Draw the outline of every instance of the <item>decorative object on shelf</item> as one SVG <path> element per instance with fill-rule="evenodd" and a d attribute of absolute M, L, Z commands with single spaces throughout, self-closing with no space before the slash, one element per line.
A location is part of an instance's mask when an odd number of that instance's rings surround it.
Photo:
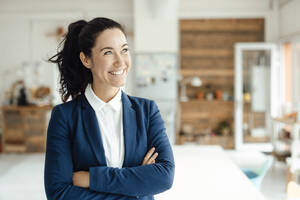
<path fill-rule="evenodd" d="M 10 99 L 7 101 L 12 105 L 23 105 L 21 106 L 27 105 L 29 104 L 27 98 L 26 90 L 25 85 L 23 80 L 19 80 L 15 82 L 14 82 L 11 87 L 8 93 L 8 94 L 10 94 L 5 97 Z"/>
<path fill-rule="evenodd" d="M 205 86 L 205 96 L 206 100 L 209 100 L 210 101 L 214 99 L 214 94 L 212 88 L 212 86 L 208 84 L 208 85 Z"/>
<path fill-rule="evenodd" d="M 52 32 L 46 33 L 46 36 L 49 37 L 55 37 L 57 41 L 60 41 L 63 36 L 64 36 L 66 31 L 65 30 L 63 26 L 59 26 Z"/>
<path fill-rule="evenodd" d="M 218 125 L 216 132 L 218 135 L 227 136 L 231 135 L 232 133 L 232 129 L 230 123 L 227 121 L 221 121 Z"/>
<path fill-rule="evenodd" d="M 200 89 L 198 93 L 197 94 L 197 99 L 199 100 L 203 100 L 204 98 L 204 91 Z"/>
<path fill-rule="evenodd" d="M 23 106 L 28 105 L 27 98 L 25 90 L 26 90 L 25 86 L 23 84 L 23 86 L 20 90 L 19 92 L 18 103 L 19 106 Z"/>
<path fill-rule="evenodd" d="M 196 77 L 193 77 L 181 78 L 180 85 L 180 101 L 185 102 L 189 100 L 189 99 L 186 94 L 186 85 L 190 83 L 193 87 L 198 87 L 202 86 L 202 82 L 200 78 L 195 76 Z"/>
<path fill-rule="evenodd" d="M 297 112 L 293 112 L 289 113 L 283 116 L 283 119 L 291 122 L 296 122 L 297 120 Z"/>
<path fill-rule="evenodd" d="M 251 94 L 248 92 L 247 92 L 243 94 L 244 102 L 247 103 L 251 102 Z"/>
<path fill-rule="evenodd" d="M 40 87 L 35 91 L 34 96 L 36 98 L 44 98 L 50 94 L 50 88 L 48 87 L 44 87 L 42 86 Z"/>
<path fill-rule="evenodd" d="M 184 144 L 186 142 L 191 142 L 195 140 L 194 129 L 194 127 L 190 124 L 186 123 L 188 124 L 184 124 L 181 129 L 179 139 L 179 144 Z"/>
<path fill-rule="evenodd" d="M 51 89 L 49 87 L 43 86 L 38 87 L 36 90 L 33 91 L 33 99 L 36 104 L 41 105 L 52 105 L 53 97 L 53 95 L 51 95 Z"/>
<path fill-rule="evenodd" d="M 190 135 L 188 134 L 193 134 L 193 130 L 194 132 L 193 127 L 193 126 L 189 124 L 184 124 L 182 128 L 182 130 L 183 134 Z"/>
<path fill-rule="evenodd" d="M 230 101 L 230 92 L 228 90 L 224 90 L 226 91 L 223 91 L 223 93 L 222 97 L 223 101 Z"/>
<path fill-rule="evenodd" d="M 222 100 L 222 90 L 221 89 L 217 89 L 216 91 L 215 89 L 215 96 L 217 100 Z"/>

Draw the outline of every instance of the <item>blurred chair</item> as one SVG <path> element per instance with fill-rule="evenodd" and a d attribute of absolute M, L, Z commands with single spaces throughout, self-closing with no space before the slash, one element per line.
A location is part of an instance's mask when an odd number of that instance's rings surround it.
<path fill-rule="evenodd" d="M 273 161 L 273 158 L 271 157 L 267 157 L 264 163 L 260 166 L 256 168 L 242 168 L 242 170 L 244 173 L 258 189 L 260 189 L 263 179 L 267 173 L 271 166 Z"/>
<path fill-rule="evenodd" d="M 293 181 L 292 181 L 288 183 L 287 192 L 287 200 L 297 200 L 297 199 L 299 200 L 300 198 L 300 185 Z"/>
<path fill-rule="evenodd" d="M 228 151 L 229 156 L 233 161 L 244 173 L 255 186 L 259 189 L 260 189 L 263 179 L 267 173 L 271 166 L 273 162 L 273 157 L 269 156 L 257 151 Z"/>

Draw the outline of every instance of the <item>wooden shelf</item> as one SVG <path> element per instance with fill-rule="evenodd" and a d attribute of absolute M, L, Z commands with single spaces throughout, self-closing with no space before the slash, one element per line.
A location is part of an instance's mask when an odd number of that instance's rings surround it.
<path fill-rule="evenodd" d="M 219 100 L 213 99 L 215 100 L 204 100 L 206 99 L 200 100 L 192 98 L 190 99 L 189 100 L 185 102 L 181 101 L 180 103 L 184 104 L 187 103 L 187 104 L 194 103 L 201 103 L 199 104 L 204 103 L 221 103 L 228 104 L 232 104 L 235 102 L 233 101 L 229 101 Z"/>
<path fill-rule="evenodd" d="M 1 109 L 7 111 L 5 110 L 14 111 L 36 111 L 49 110 L 53 108 L 53 106 L 52 105 L 48 105 L 36 106 L 35 105 L 31 106 L 19 106 L 12 105 L 8 106 L 2 106 Z"/>
<path fill-rule="evenodd" d="M 231 49 L 182 49 L 180 53 L 181 53 L 182 56 L 191 57 L 205 56 L 216 57 L 233 57 L 233 48 Z"/>
<path fill-rule="evenodd" d="M 3 152 L 11 152 L 22 153 L 26 152 L 26 145 L 24 144 L 5 144 L 3 147 Z"/>
<path fill-rule="evenodd" d="M 219 70 L 211 69 L 203 69 L 199 68 L 201 69 L 182 69 L 180 70 L 180 74 L 183 76 L 222 76 L 220 77 L 229 76 L 233 76 L 234 74 L 234 69 L 217 69 Z"/>
<path fill-rule="evenodd" d="M 2 106 L 2 127 L 3 131 L 2 138 L 2 144 L 3 152 L 16 152 L 20 153 L 27 152 L 44 152 L 46 145 L 46 131 L 48 122 L 46 118 L 46 113 L 53 108 L 51 106 Z"/>
<path fill-rule="evenodd" d="M 181 68 L 182 70 L 187 69 L 192 69 L 196 70 L 200 68 L 203 69 L 234 69 L 233 61 L 233 57 L 231 58 L 223 58 L 213 59 L 210 57 L 202 57 L 204 56 L 198 57 L 191 57 L 187 59 L 182 56 L 184 58 L 182 59 L 181 60 Z"/>
<path fill-rule="evenodd" d="M 192 136 L 181 135 L 178 142 L 179 144 L 183 144 L 186 142 L 195 142 L 196 144 L 203 145 L 220 145 L 225 149 L 233 149 L 234 147 L 234 142 L 233 136 L 217 136 L 219 135 L 213 136 L 196 136 L 192 137 Z"/>
<path fill-rule="evenodd" d="M 270 138 L 268 137 L 254 137 L 250 135 L 246 135 L 245 137 L 244 135 L 244 142 L 251 143 L 261 143 L 270 142 Z"/>
<path fill-rule="evenodd" d="M 260 40 L 262 36 L 257 34 L 257 33 L 248 34 L 236 33 L 216 32 L 208 34 L 206 33 L 208 32 L 202 32 L 199 31 L 195 32 L 189 32 L 182 34 L 181 41 L 182 41 L 181 48 L 185 49 L 188 48 L 221 48 L 219 47 L 233 48 L 235 43 L 242 41 L 247 42 L 256 41 Z"/>

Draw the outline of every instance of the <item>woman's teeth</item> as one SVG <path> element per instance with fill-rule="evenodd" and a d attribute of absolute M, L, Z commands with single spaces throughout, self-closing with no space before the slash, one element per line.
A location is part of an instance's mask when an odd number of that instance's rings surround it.
<path fill-rule="evenodd" d="M 109 72 L 110 74 L 115 75 L 119 75 L 123 74 L 124 70 L 120 70 L 120 71 L 113 72 Z"/>

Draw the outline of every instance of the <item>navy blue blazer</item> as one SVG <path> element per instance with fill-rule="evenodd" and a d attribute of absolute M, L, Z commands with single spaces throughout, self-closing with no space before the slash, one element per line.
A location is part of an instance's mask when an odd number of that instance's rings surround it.
<path fill-rule="evenodd" d="M 123 114 L 123 125 L 125 149 L 125 155 L 122 169 L 117 168 L 107 167 L 104 150 L 102 142 L 96 114 L 84 95 L 82 95 L 71 101 L 58 105 L 53 108 L 47 132 L 47 139 L 44 178 L 45 189 L 47 198 L 51 200 L 114 200 L 126 200 L 133 199 L 152 200 L 154 195 L 171 188 L 174 176 L 174 159 L 170 143 L 166 134 L 164 124 L 156 104 L 150 100 L 130 96 L 122 92 Z M 72 183 L 72 174 L 77 171 L 89 171 L 90 175 L 90 186 L 88 189 L 75 186 Z M 145 155 L 154 146 L 158 155 L 155 164 L 141 165 Z"/>

